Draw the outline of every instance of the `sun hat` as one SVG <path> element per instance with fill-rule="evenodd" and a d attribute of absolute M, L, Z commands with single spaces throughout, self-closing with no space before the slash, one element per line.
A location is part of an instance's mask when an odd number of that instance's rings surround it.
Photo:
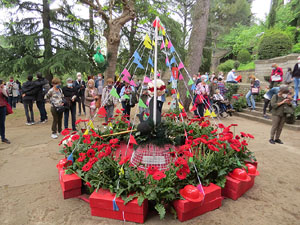
<path fill-rule="evenodd" d="M 253 165 L 249 163 L 246 164 L 246 165 L 248 168 L 248 174 L 251 175 L 257 176 L 260 175 L 259 171 L 257 171 L 256 167 Z"/>
<path fill-rule="evenodd" d="M 245 169 L 238 168 L 234 169 L 230 174 L 229 172 L 229 176 L 237 180 L 241 181 L 245 181 L 247 182 L 251 180 L 251 177 L 246 174 L 248 173 L 244 170 Z"/>
<path fill-rule="evenodd" d="M 198 188 L 192 185 L 186 185 L 184 188 L 179 190 L 180 195 L 185 199 L 192 202 L 199 202 L 203 201 L 204 197 L 202 193 L 201 194 Z"/>

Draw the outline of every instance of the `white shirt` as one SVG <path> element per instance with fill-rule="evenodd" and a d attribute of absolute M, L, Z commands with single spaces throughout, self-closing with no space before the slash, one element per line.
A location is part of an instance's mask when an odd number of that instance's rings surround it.
<path fill-rule="evenodd" d="M 235 72 L 231 71 L 230 71 L 227 76 L 226 82 L 227 81 L 237 81 L 235 79 L 238 77 L 233 73 Z"/>

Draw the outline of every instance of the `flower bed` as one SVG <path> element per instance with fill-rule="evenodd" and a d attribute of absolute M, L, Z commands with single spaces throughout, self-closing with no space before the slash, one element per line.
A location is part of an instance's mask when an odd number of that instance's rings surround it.
<path fill-rule="evenodd" d="M 251 134 L 243 133 L 235 134 L 234 130 L 235 124 L 228 126 L 221 124 L 212 124 L 207 118 L 193 119 L 188 119 L 186 113 L 176 114 L 172 112 L 164 115 L 164 121 L 146 134 L 138 132 L 131 132 L 132 124 L 117 111 L 115 118 L 111 118 L 108 124 L 103 124 L 111 128 L 104 131 L 95 129 L 85 130 L 83 134 L 66 130 L 62 132 L 65 136 L 60 144 L 64 148 L 60 151 L 69 159 L 64 166 L 67 174 L 76 173 L 88 187 L 90 193 L 102 189 L 115 194 L 116 199 L 122 199 L 125 205 L 134 199 L 139 203 L 149 200 L 161 217 L 164 218 L 167 206 L 174 206 L 178 212 L 179 219 L 184 221 L 221 206 L 221 196 L 210 199 L 210 194 L 206 195 L 203 205 L 195 207 L 187 211 L 181 209 L 176 201 L 181 201 L 182 197 L 179 191 L 189 184 L 197 186 L 201 180 L 205 192 L 214 184 L 222 188 L 230 187 L 231 179 L 226 176 L 236 168 L 248 170 L 244 161 L 257 162 L 248 147 L 248 141 L 254 138 Z M 168 152 L 170 159 L 168 167 L 164 168 L 154 164 L 150 166 L 138 164 L 133 165 L 130 160 L 132 152 L 139 148 L 144 148 L 150 145 L 155 145 L 158 149 L 169 144 L 169 149 L 162 148 L 164 152 Z M 78 120 L 78 125 L 87 121 Z M 248 188 L 243 188 L 244 193 Z M 194 205 L 186 202 L 187 205 Z M 254 177 L 252 183 L 254 185 Z"/>

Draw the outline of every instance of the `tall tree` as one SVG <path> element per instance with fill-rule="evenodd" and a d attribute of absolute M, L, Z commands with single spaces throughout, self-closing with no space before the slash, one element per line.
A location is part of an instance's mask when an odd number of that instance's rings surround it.
<path fill-rule="evenodd" d="M 118 51 L 120 43 L 120 33 L 123 26 L 129 21 L 135 18 L 135 11 L 134 6 L 135 0 L 124 0 L 120 1 L 110 0 L 108 6 L 104 6 L 97 0 L 94 5 L 93 0 L 81 0 L 79 1 L 87 5 L 92 8 L 96 13 L 98 15 L 105 21 L 106 27 L 104 31 L 104 35 L 107 41 L 107 58 L 109 63 L 108 67 L 106 71 L 106 77 L 114 78 L 117 63 Z M 118 11 L 119 9 L 122 13 L 114 12 L 114 10 Z M 113 13 L 118 14 L 115 18 L 113 15 Z"/>
<path fill-rule="evenodd" d="M 279 0 L 271 0 L 271 6 L 270 11 L 268 17 L 268 28 L 274 27 L 274 26 L 276 22 L 276 11 L 278 7 Z"/>
<path fill-rule="evenodd" d="M 207 34 L 208 22 L 210 7 L 210 0 L 197 0 L 193 7 L 192 14 L 192 25 L 193 25 L 189 42 L 189 48 L 187 57 L 186 61 L 187 69 L 190 75 L 197 74 L 201 65 L 202 58 L 202 54 L 206 39 Z M 180 91 L 181 96 L 185 96 L 183 101 L 185 109 L 188 111 L 191 100 L 186 97 L 186 91 L 185 87 L 181 86 L 179 91 Z M 185 76 L 186 83 L 189 79 L 188 76 Z"/>

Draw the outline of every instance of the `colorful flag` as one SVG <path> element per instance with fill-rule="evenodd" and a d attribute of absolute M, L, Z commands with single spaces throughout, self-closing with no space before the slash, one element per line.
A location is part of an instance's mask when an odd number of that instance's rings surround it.
<path fill-rule="evenodd" d="M 165 46 L 164 47 L 164 42 L 163 39 L 161 45 L 160 49 L 162 50 Z"/>
<path fill-rule="evenodd" d="M 126 94 L 124 94 L 123 97 L 123 99 L 130 99 L 130 97 Z"/>
<path fill-rule="evenodd" d="M 171 53 L 175 52 L 175 50 L 174 46 L 171 46 L 170 50 L 170 54 Z"/>
<path fill-rule="evenodd" d="M 131 77 L 131 76 L 127 69 L 125 68 L 121 74 L 125 75 L 123 76 Z"/>
<path fill-rule="evenodd" d="M 144 69 L 144 68 L 140 62 L 137 66 L 137 68 L 139 68 Z"/>
<path fill-rule="evenodd" d="M 67 158 L 68 162 L 69 160 L 73 162 L 74 162 L 73 153 L 71 153 Z"/>
<path fill-rule="evenodd" d="M 170 40 L 168 43 L 168 47 L 169 49 L 173 46 Z"/>
<path fill-rule="evenodd" d="M 194 84 L 194 82 L 191 78 L 188 83 L 189 86 Z"/>
<path fill-rule="evenodd" d="M 94 129 L 94 124 L 93 124 L 93 121 L 91 120 L 87 124 L 91 129 Z M 104 109 L 104 110 L 106 110 Z M 103 107 L 104 108 L 104 107 Z M 99 110 L 100 110 L 100 109 Z M 98 112 L 99 112 L 99 111 Z M 106 111 L 105 111 L 106 112 Z"/>
<path fill-rule="evenodd" d="M 131 80 L 130 83 L 131 86 L 137 87 L 137 86 L 134 81 L 135 80 Z"/>
<path fill-rule="evenodd" d="M 137 145 L 137 143 L 133 135 L 130 135 L 129 144 L 133 144 Z"/>
<path fill-rule="evenodd" d="M 190 111 L 193 112 L 193 111 L 197 110 L 197 108 L 194 104 L 192 108 Z"/>
<path fill-rule="evenodd" d="M 171 66 L 173 63 L 176 64 L 176 61 L 175 56 L 173 56 L 170 62 Z"/>
<path fill-rule="evenodd" d="M 106 117 L 107 113 L 106 109 L 104 107 L 100 107 L 97 114 L 100 115 L 98 116 L 102 118 Z"/>
<path fill-rule="evenodd" d="M 180 102 L 178 102 L 179 107 L 182 111 L 184 108 Z"/>
<path fill-rule="evenodd" d="M 187 89 L 186 95 L 188 99 L 190 97 L 190 93 Z"/>
<path fill-rule="evenodd" d="M 141 60 L 141 58 L 138 52 L 136 50 L 133 55 L 135 59 L 136 58 L 137 60 Z"/>
<path fill-rule="evenodd" d="M 123 76 L 122 80 L 128 83 L 129 83 L 129 80 L 127 76 Z"/>
<path fill-rule="evenodd" d="M 110 95 L 119 99 L 120 98 L 115 88 L 113 87 L 110 93 Z"/>
<path fill-rule="evenodd" d="M 207 108 L 204 115 L 205 116 L 211 116 L 211 114 Z"/>
<path fill-rule="evenodd" d="M 183 80 L 184 79 L 182 74 L 179 75 L 179 80 Z"/>
<path fill-rule="evenodd" d="M 138 105 L 140 106 L 138 107 L 147 108 L 148 108 L 142 100 L 143 99 L 139 99 Z"/>
<path fill-rule="evenodd" d="M 145 76 L 144 81 L 142 82 L 147 83 L 151 82 L 151 79 L 149 77 Z"/>
<path fill-rule="evenodd" d="M 184 68 L 184 66 L 182 62 L 180 62 L 178 68 L 179 70 L 183 68 Z"/>
<path fill-rule="evenodd" d="M 151 59 L 149 55 L 148 62 L 152 67 L 154 67 L 152 59 Z"/>

